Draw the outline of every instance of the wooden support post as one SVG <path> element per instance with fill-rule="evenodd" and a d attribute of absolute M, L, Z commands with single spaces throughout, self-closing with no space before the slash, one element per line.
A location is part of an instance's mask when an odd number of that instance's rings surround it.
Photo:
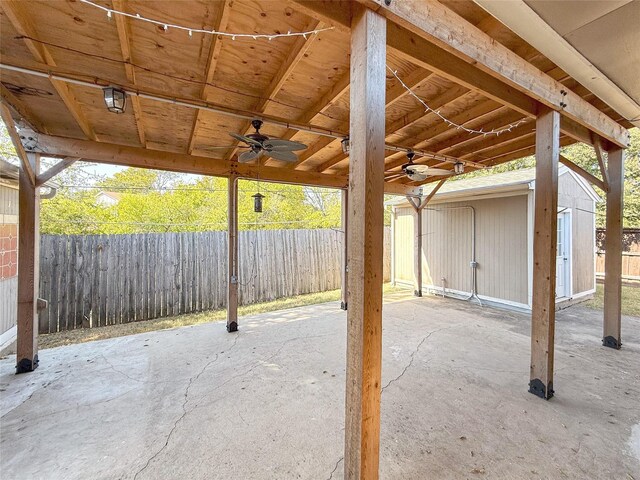
<path fill-rule="evenodd" d="M 420 199 L 415 200 L 410 197 L 406 197 L 412 206 L 414 211 L 413 219 L 414 233 L 414 269 L 414 294 L 417 298 L 422 296 L 422 217 L 422 210 L 420 207 Z"/>
<path fill-rule="evenodd" d="M 38 324 L 39 253 L 39 197 L 38 190 L 32 182 L 28 173 L 21 167 L 19 175 L 19 234 L 18 265 L 18 281 L 17 338 L 16 373 L 24 373 L 33 371 L 38 365 L 38 351 L 37 346 Z M 38 174 L 39 159 L 37 155 L 27 154 L 33 173 Z"/>
<path fill-rule="evenodd" d="M 531 358 L 529 392 L 549 400 L 553 395 L 554 336 L 555 330 L 555 299 L 556 269 L 558 177 L 560 117 L 559 113 L 546 107 L 541 107 L 536 123 L 536 166 L 533 255 L 533 285 L 531 341 Z"/>
<path fill-rule="evenodd" d="M 384 211 L 383 199 L 384 185 L 386 20 L 369 9 L 354 5 L 351 34 L 350 148 L 348 229 L 349 301 L 348 306 L 345 429 L 344 478 L 348 480 L 361 479 L 378 480 L 379 460 L 382 332 L 382 310 Z"/>
<path fill-rule="evenodd" d="M 228 230 L 227 234 L 228 250 L 228 284 L 227 307 L 227 332 L 234 332 L 238 330 L 237 308 L 238 306 L 238 179 L 232 175 L 228 180 Z"/>
<path fill-rule="evenodd" d="M 347 246 L 348 224 L 347 218 L 348 206 L 348 190 L 344 189 L 341 196 L 341 222 L 343 237 L 343 243 L 341 265 L 341 310 L 347 310 L 348 302 L 348 259 Z"/>
<path fill-rule="evenodd" d="M 623 201 L 624 187 L 624 150 L 620 149 L 610 150 L 608 156 L 608 182 L 609 189 L 606 196 L 606 224 L 605 249 L 604 311 L 603 346 L 620 349 L 621 345 L 621 290 L 622 256 Z"/>

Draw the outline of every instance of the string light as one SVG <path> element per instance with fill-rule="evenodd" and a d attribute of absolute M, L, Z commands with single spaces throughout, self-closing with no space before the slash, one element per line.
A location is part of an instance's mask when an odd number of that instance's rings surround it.
<path fill-rule="evenodd" d="M 408 87 L 397 74 L 397 70 L 393 70 L 387 64 L 387 68 L 400 83 L 408 93 L 422 104 L 427 112 L 432 112 L 444 121 L 448 125 L 457 129 L 462 130 L 470 134 L 476 134 L 485 136 L 492 135 L 498 136 L 502 133 L 511 131 L 518 126 L 528 121 L 528 119 L 522 119 L 503 128 L 499 129 L 494 129 L 486 131 L 472 129 L 456 123 L 448 119 L 440 113 L 440 110 L 434 110 Z"/>
<path fill-rule="evenodd" d="M 287 33 L 267 34 L 233 33 L 217 31 L 213 29 L 209 30 L 183 26 L 177 24 L 173 24 L 144 17 L 139 14 L 133 14 L 113 9 L 100 5 L 89 0 L 79 0 L 83 3 L 105 12 L 110 20 L 113 14 L 120 15 L 130 18 L 157 25 L 162 28 L 165 32 L 171 29 L 186 31 L 190 37 L 195 33 L 205 34 L 218 36 L 231 37 L 232 41 L 238 38 L 266 39 L 271 40 L 275 38 L 302 36 L 306 38 L 310 35 L 318 34 L 328 30 L 333 30 L 334 27 L 329 27 L 301 32 L 294 32 L 288 31 Z"/>

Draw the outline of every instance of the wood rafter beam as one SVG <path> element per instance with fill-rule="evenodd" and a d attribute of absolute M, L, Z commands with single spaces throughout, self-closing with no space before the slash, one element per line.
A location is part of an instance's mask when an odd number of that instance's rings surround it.
<path fill-rule="evenodd" d="M 602 190 L 606 192 L 608 191 L 608 186 L 601 180 L 560 154 L 559 161 L 573 171 L 579 175 L 592 184 L 598 186 Z"/>
<path fill-rule="evenodd" d="M 604 153 L 601 142 L 598 138 L 594 138 L 593 145 L 600 170 L 603 180 L 605 185 L 608 185 L 609 181 L 608 175 L 608 171 L 604 156 Z"/>
<path fill-rule="evenodd" d="M 56 67 L 56 63 L 45 45 L 37 41 L 37 35 L 28 13 L 24 8 L 28 7 L 27 3 L 17 0 L 7 0 L 2 3 L 3 10 L 18 33 L 23 39 L 27 47 L 37 61 L 51 67 Z M 97 137 L 75 97 L 68 84 L 61 81 L 52 79 L 51 83 L 64 103 L 70 113 L 87 138 L 96 141 Z"/>
<path fill-rule="evenodd" d="M 127 18 L 121 15 L 115 15 L 115 21 L 122 55 L 124 62 L 125 72 L 128 80 L 132 85 L 136 85 L 136 81 L 135 70 L 133 66 L 131 53 L 130 30 Z M 146 139 L 143 120 L 142 109 L 140 99 L 136 96 L 129 97 L 131 103 L 139 139 L 141 145 L 146 147 Z M 125 6 L 125 0 L 112 0 L 114 9 L 121 11 L 126 11 Z"/>
<path fill-rule="evenodd" d="M 3 102 L 0 106 L 0 113 L 6 127 L 12 143 L 15 149 L 22 166 L 23 171 L 27 174 L 28 179 L 32 185 L 36 185 L 36 175 L 33 167 L 24 148 L 17 131 L 15 123 L 7 105 Z"/>
<path fill-rule="evenodd" d="M 279 168 L 229 162 L 206 157 L 162 151 L 92 141 L 72 139 L 47 135 L 38 135 L 38 146 L 45 154 L 67 157 L 78 157 L 90 162 L 164 170 L 179 172 L 223 177 L 227 178 L 233 176 L 271 182 L 317 186 L 331 188 L 346 188 L 348 184 L 348 176 L 324 174 Z M 385 184 L 385 193 L 419 196 L 419 189 L 402 185 Z"/>
<path fill-rule="evenodd" d="M 424 84 L 433 76 L 433 72 L 419 68 L 409 74 L 404 81 L 407 86 L 412 89 Z M 399 100 L 405 97 L 408 93 L 406 89 L 399 82 L 386 90 L 386 109 Z M 314 144 L 301 155 L 299 161 L 291 166 L 295 168 L 326 146 L 334 141 L 330 139 L 318 139 Z M 318 166 L 313 168 L 314 171 L 323 172 L 348 157 L 345 153 L 340 153 Z M 340 125 L 341 129 L 348 129 L 348 121 Z M 424 116 L 424 108 L 420 109 L 421 116 Z"/>
<path fill-rule="evenodd" d="M 420 210 L 424 209 L 427 205 L 433 198 L 441 187 L 443 186 L 447 179 L 448 178 L 445 178 L 440 180 L 434 188 L 427 196 L 418 207 L 419 211 Z"/>
<path fill-rule="evenodd" d="M 418 34 L 394 22 L 399 20 L 391 14 L 391 20 L 387 24 L 387 39 L 389 48 L 406 60 L 430 70 L 443 77 L 484 95 L 527 116 L 534 118 L 538 110 L 538 100 L 528 88 L 525 93 L 494 72 L 489 73 L 479 68 L 483 62 L 477 60 L 469 61 L 468 57 L 460 58 L 460 52 L 454 49 L 456 54 L 434 43 L 434 38 L 426 34 L 421 28 L 414 27 Z M 504 58 L 514 59 L 519 66 L 524 61 L 525 72 L 535 71 L 535 79 L 541 79 L 553 86 L 556 102 L 553 108 L 560 109 L 560 99 L 564 98 L 563 103 L 571 103 L 563 111 L 565 115 L 572 116 L 571 111 L 580 110 L 592 114 L 597 121 L 609 127 L 620 141 L 628 142 L 628 131 L 594 107 L 590 105 L 563 85 L 539 70 L 517 55 L 496 42 L 486 34 L 455 14 L 443 5 L 439 4 L 434 8 L 440 13 L 445 12 L 446 16 L 454 18 L 461 28 L 460 32 L 452 31 L 451 39 L 460 40 L 460 33 L 469 28 L 478 32 L 485 39 L 489 39 L 488 49 L 479 51 L 482 57 L 490 58 L 491 44 L 505 50 L 506 57 L 499 56 L 492 59 L 496 62 L 504 64 Z M 347 4 L 334 2 L 297 0 L 300 10 L 342 28 L 349 26 L 350 8 Z M 412 12 L 417 11 L 419 19 L 438 25 L 428 15 L 436 2 L 430 1 L 418 5 L 416 0 L 410 0 L 406 2 L 392 2 L 390 7 Z M 562 132 L 581 142 L 591 143 L 589 128 L 579 123 L 574 119 L 563 116 L 561 127 Z M 384 13 L 388 13 L 382 5 L 383 0 L 357 0 Z M 467 45 L 467 37 L 463 36 L 462 43 Z M 568 91 L 566 96 L 561 95 L 561 91 Z M 595 132 L 608 138 L 603 132 Z M 510 68 L 516 73 L 517 68 Z M 475 36 L 468 40 L 474 40 Z"/>
<path fill-rule="evenodd" d="M 388 6 L 384 0 L 356 0 L 369 8 L 373 9 L 388 19 L 426 40 L 434 43 L 466 63 L 471 63 L 481 71 L 554 110 L 561 111 L 563 115 L 619 146 L 625 148 L 629 141 L 629 132 L 616 122 L 563 85 L 547 75 L 442 4 L 434 0 L 405 0 L 401 2 L 393 1 Z"/>
<path fill-rule="evenodd" d="M 36 177 L 36 186 L 41 186 L 58 174 L 75 163 L 77 161 L 81 158 L 68 157 L 61 160 L 57 163 L 44 172 L 39 173 Z"/>
<path fill-rule="evenodd" d="M 288 55 L 276 73 L 267 89 L 252 109 L 259 112 L 264 112 L 270 101 L 275 98 L 280 91 L 284 84 L 308 50 L 318 37 L 315 33 L 307 37 L 301 36 L 297 37 Z M 324 25 L 315 19 L 304 28 L 305 31 L 310 31 L 324 27 Z M 235 146 L 227 157 L 228 161 L 237 154 L 239 142 Z M 241 130 L 245 134 L 251 132 L 251 123 L 249 120 Z"/>
<path fill-rule="evenodd" d="M 205 74 L 205 83 L 201 91 L 201 99 L 207 101 L 212 88 L 210 84 L 213 80 L 217 63 L 222 45 L 222 37 L 216 36 L 212 36 L 211 41 Z M 213 26 L 214 29 L 220 31 L 225 30 L 228 22 L 232 0 L 224 0 L 224 2 L 220 2 L 220 12 Z M 195 115 L 190 137 L 187 153 L 192 154 L 194 150 L 196 140 L 206 112 L 198 110 Z"/>

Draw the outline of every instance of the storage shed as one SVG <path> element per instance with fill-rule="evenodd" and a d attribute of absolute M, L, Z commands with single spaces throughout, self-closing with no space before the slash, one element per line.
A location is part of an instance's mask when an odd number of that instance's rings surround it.
<path fill-rule="evenodd" d="M 530 312 L 532 304 L 534 203 L 535 183 L 535 168 L 522 170 L 444 183 L 421 214 L 420 240 L 416 241 L 415 225 L 417 213 L 406 199 L 391 203 L 393 211 L 392 220 L 392 281 L 398 284 L 414 284 L 418 296 L 425 289 L 430 292 L 460 298 L 472 298 L 479 302 L 499 305 Z M 556 276 L 556 306 L 594 295 L 595 290 L 595 205 L 599 198 L 593 188 L 584 180 L 566 167 L 559 168 Z M 421 242 L 420 259 L 416 262 L 414 245 Z M 417 281 L 416 266 L 420 264 L 421 282 Z"/>

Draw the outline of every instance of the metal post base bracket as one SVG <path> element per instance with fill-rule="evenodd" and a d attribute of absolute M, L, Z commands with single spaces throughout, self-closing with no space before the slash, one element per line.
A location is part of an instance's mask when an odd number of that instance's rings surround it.
<path fill-rule="evenodd" d="M 415 290 L 414 292 L 414 296 L 418 297 L 422 297 L 422 291 L 420 290 Z"/>
<path fill-rule="evenodd" d="M 346 311 L 347 309 L 347 302 L 341 302 L 341 309 Z"/>
<path fill-rule="evenodd" d="M 16 366 L 16 374 L 26 373 L 34 371 L 38 367 L 39 363 L 38 356 L 36 355 L 33 361 L 27 358 L 24 358 L 19 361 Z"/>
<path fill-rule="evenodd" d="M 608 336 L 604 338 L 602 342 L 603 346 L 616 349 L 620 349 L 622 345 L 622 343 L 614 337 L 612 336 Z"/>
<path fill-rule="evenodd" d="M 229 333 L 238 331 L 238 326 L 237 322 L 232 322 L 228 324 L 227 325 L 227 330 Z"/>
<path fill-rule="evenodd" d="M 539 379 L 535 379 L 530 381 L 529 386 L 529 392 L 541 398 L 548 400 L 552 398 L 554 394 L 553 385 L 552 383 L 549 383 L 548 387 Z"/>

